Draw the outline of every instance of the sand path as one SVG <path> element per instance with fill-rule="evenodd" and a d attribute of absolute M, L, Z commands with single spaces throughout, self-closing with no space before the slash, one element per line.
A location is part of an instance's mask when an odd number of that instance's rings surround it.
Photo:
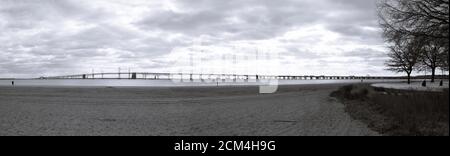
<path fill-rule="evenodd" d="M 282 86 L 277 94 L 258 95 L 256 87 L 231 87 L 213 88 L 209 87 L 195 88 L 90 88 L 62 87 L 58 88 L 42 87 L 0 87 L 0 135 L 265 135 L 379 135 L 360 122 L 352 119 L 344 111 L 344 106 L 329 96 L 331 92 L 344 84 L 329 85 L 314 85 Z"/>

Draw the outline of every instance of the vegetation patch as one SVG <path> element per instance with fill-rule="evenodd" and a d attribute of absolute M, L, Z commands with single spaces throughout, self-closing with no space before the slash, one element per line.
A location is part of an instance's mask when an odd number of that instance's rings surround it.
<path fill-rule="evenodd" d="M 334 92 L 330 96 L 335 97 L 342 101 L 346 107 L 345 110 L 355 119 L 360 120 L 367 124 L 372 129 L 384 135 L 407 136 L 449 136 L 449 93 L 448 89 L 440 92 L 407 91 L 372 87 L 368 84 L 357 84 L 345 86 Z"/>

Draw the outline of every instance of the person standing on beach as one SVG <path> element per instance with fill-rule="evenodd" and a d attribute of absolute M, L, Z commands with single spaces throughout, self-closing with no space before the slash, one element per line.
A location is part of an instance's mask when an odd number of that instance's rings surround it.
<path fill-rule="evenodd" d="M 12 86 L 14 86 L 14 81 L 10 82 L 12 83 Z"/>

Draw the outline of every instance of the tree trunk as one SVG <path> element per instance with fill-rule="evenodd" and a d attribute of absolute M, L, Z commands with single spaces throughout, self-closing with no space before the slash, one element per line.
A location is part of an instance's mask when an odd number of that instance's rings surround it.
<path fill-rule="evenodd" d="M 432 68 L 431 82 L 435 82 L 435 73 L 436 67 Z"/>
<path fill-rule="evenodd" d="M 410 84 L 411 82 L 411 80 L 410 73 L 407 73 L 407 83 Z"/>

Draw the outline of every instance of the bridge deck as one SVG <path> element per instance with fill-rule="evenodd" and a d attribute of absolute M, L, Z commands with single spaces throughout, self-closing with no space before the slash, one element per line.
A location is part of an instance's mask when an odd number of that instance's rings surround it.
<path fill-rule="evenodd" d="M 135 72 L 125 73 L 92 73 L 88 74 L 66 75 L 62 76 L 42 77 L 39 79 L 152 79 L 156 80 L 179 79 L 188 79 L 195 80 L 202 79 L 200 80 L 212 79 L 210 80 L 219 79 L 267 79 L 290 80 L 333 80 L 370 79 L 403 79 L 403 77 L 381 76 L 328 76 L 320 75 L 322 76 L 308 75 L 301 76 L 283 75 L 251 75 L 229 74 L 209 74 L 187 73 L 157 73 Z"/>

